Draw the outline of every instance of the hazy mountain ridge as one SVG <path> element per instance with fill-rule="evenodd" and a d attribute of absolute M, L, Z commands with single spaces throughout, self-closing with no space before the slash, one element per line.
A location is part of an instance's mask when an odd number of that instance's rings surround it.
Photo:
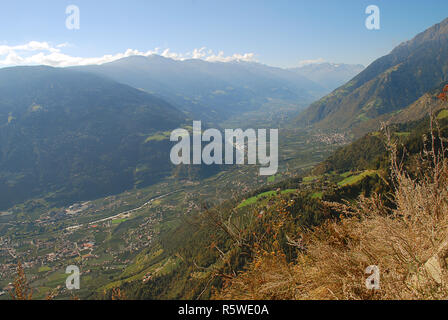
<path fill-rule="evenodd" d="M 149 92 L 157 95 L 168 101 L 197 119 L 208 120 L 224 119 L 248 111 L 262 110 L 263 105 L 273 100 L 283 101 L 304 107 L 327 92 L 325 88 L 306 78 L 292 71 L 251 62 L 236 61 L 232 62 L 210 62 L 192 59 L 182 61 L 166 58 L 157 55 L 145 56 L 133 56 L 102 65 L 95 65 L 75 68 L 107 76 L 115 80 Z"/>

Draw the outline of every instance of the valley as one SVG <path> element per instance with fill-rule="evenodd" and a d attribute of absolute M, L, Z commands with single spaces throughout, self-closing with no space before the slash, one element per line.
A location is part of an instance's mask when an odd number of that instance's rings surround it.
<path fill-rule="evenodd" d="M 281 151 L 279 173 L 272 177 L 259 177 L 257 166 L 233 166 L 205 179 L 186 179 L 173 176 L 147 188 L 130 190 L 117 195 L 69 205 L 65 207 L 57 207 L 43 199 L 35 199 L 15 206 L 0 217 L 0 238 L 1 244 L 0 259 L 2 266 L 0 287 L 6 292 L 10 289 L 9 285 L 15 275 L 16 261 L 20 259 L 26 269 L 35 292 L 35 298 L 45 298 L 50 289 L 55 289 L 60 298 L 69 298 L 71 293 L 65 289 L 65 268 L 70 265 L 76 265 L 80 267 L 82 274 L 81 290 L 75 294 L 81 298 L 87 298 L 102 294 L 102 289 L 111 288 L 110 284 L 122 278 L 122 273 L 141 255 L 142 251 L 158 252 L 160 245 L 160 234 L 166 234 L 184 223 L 186 217 L 195 215 L 202 210 L 202 205 L 215 206 L 230 199 L 240 199 L 258 188 L 284 180 L 306 172 L 338 147 L 348 142 L 337 135 L 285 129 L 279 132 Z M 143 281 L 148 273 L 141 271 L 126 276 L 127 281 L 139 279 Z M 161 266 L 160 273 L 174 262 L 170 256 Z M 155 268 L 150 263 L 145 270 Z M 11 221 L 16 221 L 12 227 Z"/>
<path fill-rule="evenodd" d="M 401 36 L 417 35 L 398 45 L 392 33 L 385 34 L 376 20 L 376 28 L 345 30 L 324 41 L 314 34 L 290 36 L 298 25 L 286 22 L 280 30 L 241 41 L 240 48 L 248 52 L 273 37 L 259 62 L 256 53 L 226 55 L 203 47 L 182 54 L 158 48 L 147 51 L 132 49 L 95 58 L 69 56 L 68 52 L 83 51 L 75 45 L 31 42 L 23 46 L 0 45 L 0 56 L 8 53 L 0 70 L 0 300 L 342 300 L 445 299 L 448 288 L 448 18 L 416 29 L 397 32 Z M 244 24 L 231 32 L 232 43 L 253 26 Z M 159 36 L 145 33 L 145 42 L 175 43 Z M 335 59 L 352 60 L 353 64 L 330 62 L 316 55 L 321 52 Z M 209 37 L 223 41 L 225 31 L 211 28 Z M 142 43 L 134 32 L 123 31 L 130 43 Z M 80 270 L 80 286 L 66 282 Z M 310 46 L 295 47 L 295 40 L 314 43 Z M 367 19 L 379 19 L 379 7 L 369 6 L 376 13 Z M 355 35 L 356 45 L 349 45 L 351 31 Z M 286 41 L 285 48 L 276 47 L 277 42 Z M 276 66 L 260 62 L 276 60 Z M 185 42 L 191 41 L 185 29 Z"/>

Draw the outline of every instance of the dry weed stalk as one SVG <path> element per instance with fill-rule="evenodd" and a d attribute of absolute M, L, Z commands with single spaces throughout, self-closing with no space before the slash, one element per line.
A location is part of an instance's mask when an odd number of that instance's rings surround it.
<path fill-rule="evenodd" d="M 17 275 L 13 283 L 13 290 L 10 291 L 11 298 L 14 300 L 32 300 L 32 296 L 33 294 L 32 290 L 29 286 L 24 269 L 22 263 L 18 260 L 17 267 Z"/>

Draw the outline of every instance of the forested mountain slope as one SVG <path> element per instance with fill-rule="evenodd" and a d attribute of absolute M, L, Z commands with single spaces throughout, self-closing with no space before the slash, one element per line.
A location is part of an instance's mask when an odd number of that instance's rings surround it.
<path fill-rule="evenodd" d="M 147 139 L 156 133 L 174 129 L 184 124 L 184 114 L 164 101 L 141 91 L 95 75 L 70 70 L 45 67 L 14 67 L 0 70 L 0 208 L 4 209 L 34 196 L 49 195 L 52 200 L 61 202 L 89 199 L 103 195 L 121 192 L 136 185 L 153 183 L 170 172 L 169 144 Z"/>
<path fill-rule="evenodd" d="M 386 115 L 391 115 L 407 107 L 429 91 L 448 79 L 448 18 L 440 23 L 430 28 L 409 41 L 402 44 L 393 50 L 390 54 L 379 59 L 374 62 L 352 80 L 329 95 L 314 103 L 295 120 L 297 125 L 313 125 L 320 128 L 338 128 L 345 129 L 362 128 L 367 121 Z"/>

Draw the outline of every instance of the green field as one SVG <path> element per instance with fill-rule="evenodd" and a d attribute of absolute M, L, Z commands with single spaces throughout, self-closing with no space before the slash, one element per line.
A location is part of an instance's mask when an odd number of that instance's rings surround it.
<path fill-rule="evenodd" d="M 151 136 L 147 137 L 147 140 L 146 138 L 145 143 L 147 143 L 153 141 L 158 141 L 169 140 L 171 132 L 167 131 L 165 132 L 159 132 Z"/>
<path fill-rule="evenodd" d="M 247 206 L 255 204 L 259 200 L 263 198 L 270 198 L 277 194 L 277 192 L 275 191 L 268 191 L 247 199 L 242 202 L 238 207 L 239 208 L 243 208 Z M 284 190 L 279 193 L 283 195 L 285 194 L 292 193 L 298 191 L 295 189 L 287 189 L 289 190 Z"/>
<path fill-rule="evenodd" d="M 377 171 L 375 170 L 367 170 L 359 174 L 346 177 L 347 174 L 340 175 L 346 178 L 337 184 L 340 186 L 346 186 L 355 184 L 361 181 L 366 177 L 368 176 L 372 176 L 377 175 Z"/>
<path fill-rule="evenodd" d="M 314 199 L 322 199 L 323 195 L 323 192 L 317 192 L 313 194 L 312 194 L 311 198 Z"/>
<path fill-rule="evenodd" d="M 51 271 L 52 271 L 52 268 L 51 268 L 47 266 L 43 266 L 39 268 L 38 271 L 40 273 Z"/>
<path fill-rule="evenodd" d="M 303 182 L 308 183 L 319 179 L 323 176 L 308 176 L 303 178 Z"/>
<path fill-rule="evenodd" d="M 112 224 L 119 224 L 128 220 L 127 218 L 122 218 L 124 219 L 118 219 L 112 220 Z"/>
<path fill-rule="evenodd" d="M 448 109 L 445 109 L 443 110 L 438 114 L 437 119 L 440 120 L 448 117 Z"/>

